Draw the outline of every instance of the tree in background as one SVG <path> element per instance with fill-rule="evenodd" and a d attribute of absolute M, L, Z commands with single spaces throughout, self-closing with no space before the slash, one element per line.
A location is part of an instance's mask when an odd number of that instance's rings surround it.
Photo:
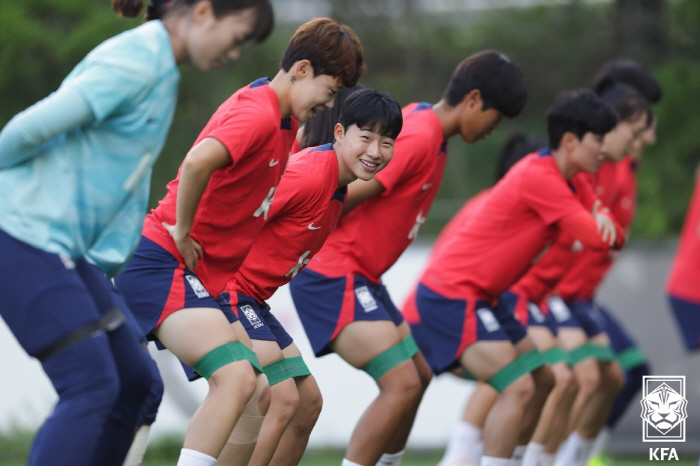
<path fill-rule="evenodd" d="M 507 7 L 513 2 L 490 1 L 490 9 L 469 9 L 470 2 L 443 2 L 454 9 L 436 10 L 438 3 L 415 0 L 328 0 L 322 3 L 324 13 L 352 26 L 363 42 L 368 68 L 362 83 L 390 93 L 403 105 L 416 100 L 436 102 L 440 97 L 442 83 L 449 79 L 454 63 L 466 54 L 488 48 L 499 49 L 513 58 L 522 68 L 528 88 L 528 104 L 516 122 L 503 122 L 503 130 L 474 148 L 456 141 L 452 146 L 443 186 L 423 229 L 424 235 L 436 234 L 464 200 L 488 185 L 495 168 L 495 157 L 508 131 L 515 128 L 536 134 L 546 134 L 541 122 L 548 104 L 560 90 L 590 86 L 594 73 L 605 61 L 623 56 L 639 61 L 649 67 L 664 87 L 664 98 L 654 109 L 659 121 L 657 144 L 646 151 L 639 175 L 639 206 L 634 237 L 659 238 L 679 233 L 693 184 L 692 174 L 700 158 L 700 139 L 695 135 L 700 124 L 700 114 L 696 109 L 700 96 L 700 2 L 694 0 L 619 0 L 603 3 L 574 0 L 567 2 L 547 2 L 524 8 Z M 27 0 L 0 4 L 0 126 L 22 109 L 58 87 L 62 77 L 99 42 L 139 22 L 114 17 L 107 1 L 71 0 Z M 190 146 L 213 111 L 236 89 L 277 69 L 277 58 L 298 24 L 286 23 L 287 18 L 278 15 L 278 26 L 270 39 L 252 54 L 245 54 L 235 64 L 207 74 L 185 70 L 180 91 L 180 103 L 164 154 L 154 168 L 152 199 L 162 198 L 166 183 L 175 176 L 183 149 Z M 277 10 L 283 12 L 284 0 L 277 0 Z"/>

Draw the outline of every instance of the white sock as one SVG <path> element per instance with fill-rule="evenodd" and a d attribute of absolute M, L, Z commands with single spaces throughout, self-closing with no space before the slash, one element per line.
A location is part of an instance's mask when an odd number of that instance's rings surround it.
<path fill-rule="evenodd" d="M 572 444 L 571 438 L 572 440 L 572 434 L 562 441 L 559 445 L 558 449 L 554 455 L 555 459 L 554 464 L 559 465 L 563 465 L 573 457 Z"/>
<path fill-rule="evenodd" d="M 440 464 L 442 466 L 454 466 L 464 464 L 478 464 L 481 453 L 478 443 L 480 442 L 482 430 L 470 423 L 460 420 L 455 426 L 450 437 L 444 454 Z"/>
<path fill-rule="evenodd" d="M 563 464 L 569 466 L 585 466 L 589 457 L 595 439 L 587 439 L 580 436 L 577 432 L 573 432 L 569 437 L 562 451 L 556 458 L 556 464 Z"/>
<path fill-rule="evenodd" d="M 181 451 L 180 456 L 177 463 L 177 466 L 212 466 L 216 463 L 216 459 L 210 456 L 200 452 L 194 450 L 183 448 Z"/>
<path fill-rule="evenodd" d="M 356 463 L 355 463 L 345 458 L 344 458 L 341 464 L 341 466 L 363 466 Z"/>
<path fill-rule="evenodd" d="M 611 432 L 609 427 L 604 427 L 600 432 L 596 438 L 590 453 L 590 457 L 592 458 L 601 454 L 605 451 L 610 438 Z"/>
<path fill-rule="evenodd" d="M 525 445 L 517 445 L 514 450 L 509 463 L 509 466 L 521 466 L 523 461 L 523 457 L 525 453 L 527 446 Z"/>
<path fill-rule="evenodd" d="M 540 443 L 533 442 L 529 442 L 524 453 L 522 461 L 522 466 L 538 466 L 538 461 L 540 457 L 544 451 L 544 445 Z"/>
<path fill-rule="evenodd" d="M 140 466 L 141 464 L 147 448 L 150 429 L 151 425 L 143 425 L 138 430 L 135 436 L 124 463 L 123 466 Z"/>
<path fill-rule="evenodd" d="M 401 451 L 393 454 L 385 453 L 382 455 L 376 466 L 400 466 L 401 460 L 406 450 Z"/>
<path fill-rule="evenodd" d="M 509 466 L 510 462 L 510 458 L 501 458 L 485 456 L 481 456 L 480 466 Z"/>
<path fill-rule="evenodd" d="M 537 466 L 552 466 L 554 465 L 555 455 L 553 454 L 542 453 L 537 464 Z"/>

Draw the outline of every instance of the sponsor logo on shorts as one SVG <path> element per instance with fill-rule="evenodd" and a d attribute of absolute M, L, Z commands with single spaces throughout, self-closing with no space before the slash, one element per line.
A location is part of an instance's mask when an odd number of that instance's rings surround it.
<path fill-rule="evenodd" d="M 239 310 L 243 312 L 253 328 L 254 330 L 265 325 L 258 316 L 250 305 L 242 305 L 244 306 L 239 306 Z"/>
<path fill-rule="evenodd" d="M 476 311 L 479 318 L 484 326 L 488 332 L 492 332 L 497 331 L 500 327 L 499 322 L 490 309 L 486 308 L 481 308 Z"/>
<path fill-rule="evenodd" d="M 355 293 L 358 300 L 362 306 L 365 312 L 370 312 L 379 308 L 374 298 L 369 290 L 367 286 L 362 286 L 355 289 Z"/>
<path fill-rule="evenodd" d="M 210 295 L 201 282 L 197 277 L 190 275 L 185 275 L 185 277 L 189 283 L 197 298 L 202 298 L 209 297 Z"/>
<path fill-rule="evenodd" d="M 548 305 L 551 312 L 553 316 L 557 322 L 565 322 L 571 318 L 571 313 L 568 307 L 561 298 L 557 297 L 553 297 L 548 300 Z"/>
<path fill-rule="evenodd" d="M 687 410 L 687 401 L 685 397 L 685 376 L 643 376 L 643 397 L 641 401 L 642 408 L 641 417 L 643 421 L 643 442 L 685 442 Z M 650 460 L 652 455 L 650 448 Z"/>
<path fill-rule="evenodd" d="M 530 314 L 537 323 L 541 323 L 545 322 L 546 319 L 544 315 L 540 309 L 536 304 L 532 302 L 528 302 L 528 310 Z"/>

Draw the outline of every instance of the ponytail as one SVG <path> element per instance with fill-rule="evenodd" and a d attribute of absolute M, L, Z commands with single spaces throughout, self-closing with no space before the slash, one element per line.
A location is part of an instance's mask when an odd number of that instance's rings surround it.
<path fill-rule="evenodd" d="M 112 7 L 115 12 L 120 15 L 125 17 L 132 18 L 138 17 L 143 7 L 143 0 L 112 0 Z"/>
<path fill-rule="evenodd" d="M 143 8 L 144 2 L 143 0 L 112 0 L 112 7 L 115 12 L 122 16 L 130 18 L 135 18 L 139 16 Z M 173 0 L 149 0 L 146 12 L 146 21 L 150 20 L 161 19 L 165 14 L 173 2 Z"/>

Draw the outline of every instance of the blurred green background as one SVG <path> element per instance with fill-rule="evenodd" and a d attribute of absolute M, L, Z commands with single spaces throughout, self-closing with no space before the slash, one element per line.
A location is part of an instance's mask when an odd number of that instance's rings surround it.
<path fill-rule="evenodd" d="M 304 21 L 318 15 L 328 15 L 353 27 L 363 42 L 368 67 L 361 83 L 390 93 L 403 105 L 416 101 L 437 102 L 457 62 L 480 49 L 496 48 L 509 56 L 522 68 L 530 95 L 524 111 L 517 119 L 505 122 L 489 139 L 470 146 L 453 137 L 444 182 L 423 230 L 424 237 L 436 234 L 464 200 L 492 183 L 496 157 L 508 132 L 517 129 L 544 136 L 544 112 L 557 94 L 564 90 L 589 86 L 598 68 L 609 59 L 624 57 L 639 60 L 655 74 L 663 86 L 664 98 L 653 110 L 658 118 L 658 143 L 646 151 L 639 175 L 639 208 L 633 236 L 651 239 L 674 236 L 679 232 L 691 192 L 694 173 L 700 154 L 700 111 L 700 0 L 625 0 L 605 1 L 461 0 L 279 0 L 275 2 L 277 24 L 274 33 L 265 44 L 244 50 L 241 60 L 206 74 L 183 66 L 180 100 L 169 140 L 153 173 L 152 206 L 164 195 L 166 183 L 174 177 L 182 159 L 215 108 L 236 89 L 261 76 L 275 75 L 281 55 L 294 30 Z M 99 42 L 142 21 L 119 18 L 110 10 L 108 1 L 80 0 L 0 0 L 0 126 L 15 114 L 53 91 L 76 63 Z"/>

